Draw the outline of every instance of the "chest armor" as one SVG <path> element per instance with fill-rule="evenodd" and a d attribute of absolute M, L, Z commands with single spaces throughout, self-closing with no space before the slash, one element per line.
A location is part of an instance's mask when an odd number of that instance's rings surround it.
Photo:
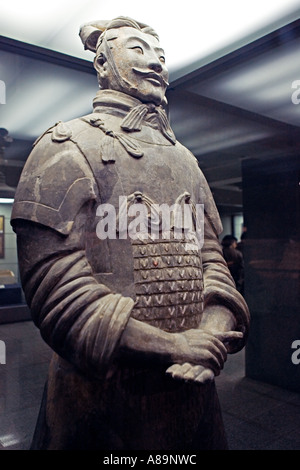
<path fill-rule="evenodd" d="M 185 248 L 186 241 L 171 239 L 167 241 L 159 241 L 133 242 L 132 246 L 134 266 L 134 278 L 136 298 L 136 305 L 132 313 L 133 317 L 167 331 L 181 331 L 185 329 L 196 328 L 200 322 L 203 306 L 202 289 L 203 291 L 201 261 L 197 252 L 193 253 L 187 252 Z"/>
<path fill-rule="evenodd" d="M 171 231 L 166 239 L 162 233 L 155 237 L 149 233 L 135 238 L 122 236 L 117 232 L 116 237 L 99 240 L 96 236 L 98 219 L 96 213 L 97 207 L 90 217 L 86 249 L 88 258 L 93 268 L 95 277 L 114 291 L 133 298 L 136 302 L 131 317 L 170 332 L 175 332 L 198 327 L 203 309 L 203 294 L 202 266 L 200 250 L 183 234 L 179 237 Z M 136 158 L 129 154 L 115 137 L 109 142 L 110 146 L 101 144 L 104 132 L 90 125 L 76 142 L 92 168 L 99 191 L 99 204 L 108 204 L 116 208 L 116 212 L 120 214 L 120 195 L 127 204 L 127 210 L 134 198 L 149 210 L 152 204 L 171 206 L 179 202 L 193 204 L 200 203 L 200 189 L 197 184 L 197 176 L 186 150 L 179 144 L 174 145 L 166 140 L 157 129 L 144 125 L 141 132 L 125 136 L 143 155 Z M 105 116 L 106 127 L 120 131 L 119 119 L 114 116 Z M 105 151 L 110 154 L 102 156 Z"/>

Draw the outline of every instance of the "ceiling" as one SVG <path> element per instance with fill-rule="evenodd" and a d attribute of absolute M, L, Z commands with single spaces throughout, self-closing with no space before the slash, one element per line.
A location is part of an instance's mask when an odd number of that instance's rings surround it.
<path fill-rule="evenodd" d="M 87 60 L 93 61 L 93 53 L 84 50 L 78 35 L 79 27 L 86 22 L 102 19 L 111 19 L 121 15 L 131 17 L 151 25 L 160 35 L 161 43 L 165 49 L 168 68 L 172 71 L 212 54 L 238 43 L 249 42 L 249 37 L 258 38 L 279 27 L 284 22 L 290 22 L 300 5 L 299 0 L 253 0 L 249 2 L 233 0 L 209 2 L 202 0 L 186 0 L 182 2 L 152 0 L 148 4 L 139 0 L 115 0 L 110 2 L 103 0 L 54 0 L 37 4 L 36 0 L 15 0 L 11 2 L 0 2 L 0 35 Z"/>
<path fill-rule="evenodd" d="M 292 96 L 300 76 L 300 8 L 300 2 L 259 2 L 261 9 L 255 9 L 255 1 L 248 13 L 250 21 L 247 27 L 242 20 L 246 16 L 239 6 L 242 2 L 226 2 L 227 12 L 223 11 L 222 2 L 218 3 L 219 15 L 212 16 L 211 9 L 205 10 L 201 2 L 197 2 L 205 12 L 197 24 L 206 25 L 204 38 L 202 28 L 192 29 L 194 15 L 187 15 L 187 9 L 178 12 L 182 22 L 173 15 L 169 33 L 163 37 L 166 15 L 155 15 L 152 11 L 142 15 L 135 14 L 130 7 L 137 2 L 130 2 L 125 14 L 152 24 L 160 34 L 161 42 L 170 60 L 170 86 L 167 94 L 171 123 L 177 138 L 195 154 L 213 191 L 220 212 L 224 214 L 242 213 L 242 182 L 241 165 L 244 158 L 270 159 L 281 158 L 288 154 L 299 154 L 300 105 L 292 103 Z M 0 169 L 5 175 L 7 185 L 16 186 L 33 141 L 46 129 L 59 120 L 68 120 L 90 112 L 92 100 L 98 88 L 91 56 L 87 57 L 78 38 L 78 24 L 95 19 L 95 11 L 99 11 L 99 1 L 77 2 L 72 2 L 74 8 L 70 9 L 69 2 L 54 2 L 30 16 L 37 22 L 29 28 L 26 15 L 21 26 L 21 12 L 13 16 L 9 6 L 3 15 L 0 7 L 0 78 L 5 85 L 5 94 L 2 98 L 0 126 L 8 130 L 14 142 L 4 149 Z M 106 7 L 100 10 L 104 18 L 111 18 L 125 13 L 110 10 Z M 180 30 L 180 37 L 187 37 L 187 41 L 174 41 L 174 35 Z M 221 19 L 226 28 L 218 33 Z M 230 10 L 234 5 L 236 9 L 235 17 Z M 184 53 L 178 49 L 183 43 L 185 47 Z"/>

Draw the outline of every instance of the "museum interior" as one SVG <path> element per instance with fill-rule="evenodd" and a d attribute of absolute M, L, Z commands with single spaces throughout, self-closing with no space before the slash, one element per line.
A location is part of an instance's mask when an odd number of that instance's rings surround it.
<path fill-rule="evenodd" d="M 230 450 L 300 450 L 300 351 L 300 310 L 299 305 L 300 236 L 299 229 L 300 207 L 299 200 L 300 178 L 300 9 L 294 6 L 282 15 L 234 41 L 180 66 L 171 66 L 167 94 L 169 119 L 177 139 L 195 155 L 212 191 L 223 225 L 220 242 L 225 235 L 233 235 L 239 244 L 244 262 L 243 293 L 251 314 L 250 332 L 245 348 L 236 354 L 230 355 L 216 383 Z M 91 55 L 83 51 L 80 56 L 51 46 L 56 34 L 62 39 L 62 33 L 52 20 L 46 42 L 22 39 L 13 29 L 14 19 L 2 17 L 0 44 L 0 338 L 0 450 L 29 450 L 37 418 L 52 350 L 43 340 L 34 324 L 21 287 L 15 234 L 10 224 L 15 192 L 25 163 L 34 142 L 44 131 L 59 121 L 65 121 L 90 113 L 92 100 L 98 89 L 97 79 Z M 77 35 L 74 40 L 81 47 Z"/>

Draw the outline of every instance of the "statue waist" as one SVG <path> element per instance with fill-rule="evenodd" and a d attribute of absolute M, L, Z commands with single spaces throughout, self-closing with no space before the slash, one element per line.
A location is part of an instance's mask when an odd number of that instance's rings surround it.
<path fill-rule="evenodd" d="M 129 254 L 117 257 L 118 265 L 112 267 L 112 272 L 103 276 L 99 273 L 97 277 L 99 281 L 109 285 L 113 290 L 132 297 L 135 301 L 132 317 L 169 332 L 176 332 L 198 327 L 201 320 L 203 308 L 203 276 L 202 263 L 199 250 L 191 250 L 187 242 L 183 240 L 156 240 L 149 239 L 145 240 L 131 240 Z M 125 263 L 124 270 L 128 272 L 129 264 L 132 272 L 124 277 L 123 267 Z"/>

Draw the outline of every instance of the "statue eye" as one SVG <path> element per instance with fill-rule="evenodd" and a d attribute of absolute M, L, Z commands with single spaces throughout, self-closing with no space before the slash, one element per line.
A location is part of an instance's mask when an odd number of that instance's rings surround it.
<path fill-rule="evenodd" d="M 135 46 L 130 48 L 141 54 L 144 54 L 143 48 L 140 46 Z"/>

